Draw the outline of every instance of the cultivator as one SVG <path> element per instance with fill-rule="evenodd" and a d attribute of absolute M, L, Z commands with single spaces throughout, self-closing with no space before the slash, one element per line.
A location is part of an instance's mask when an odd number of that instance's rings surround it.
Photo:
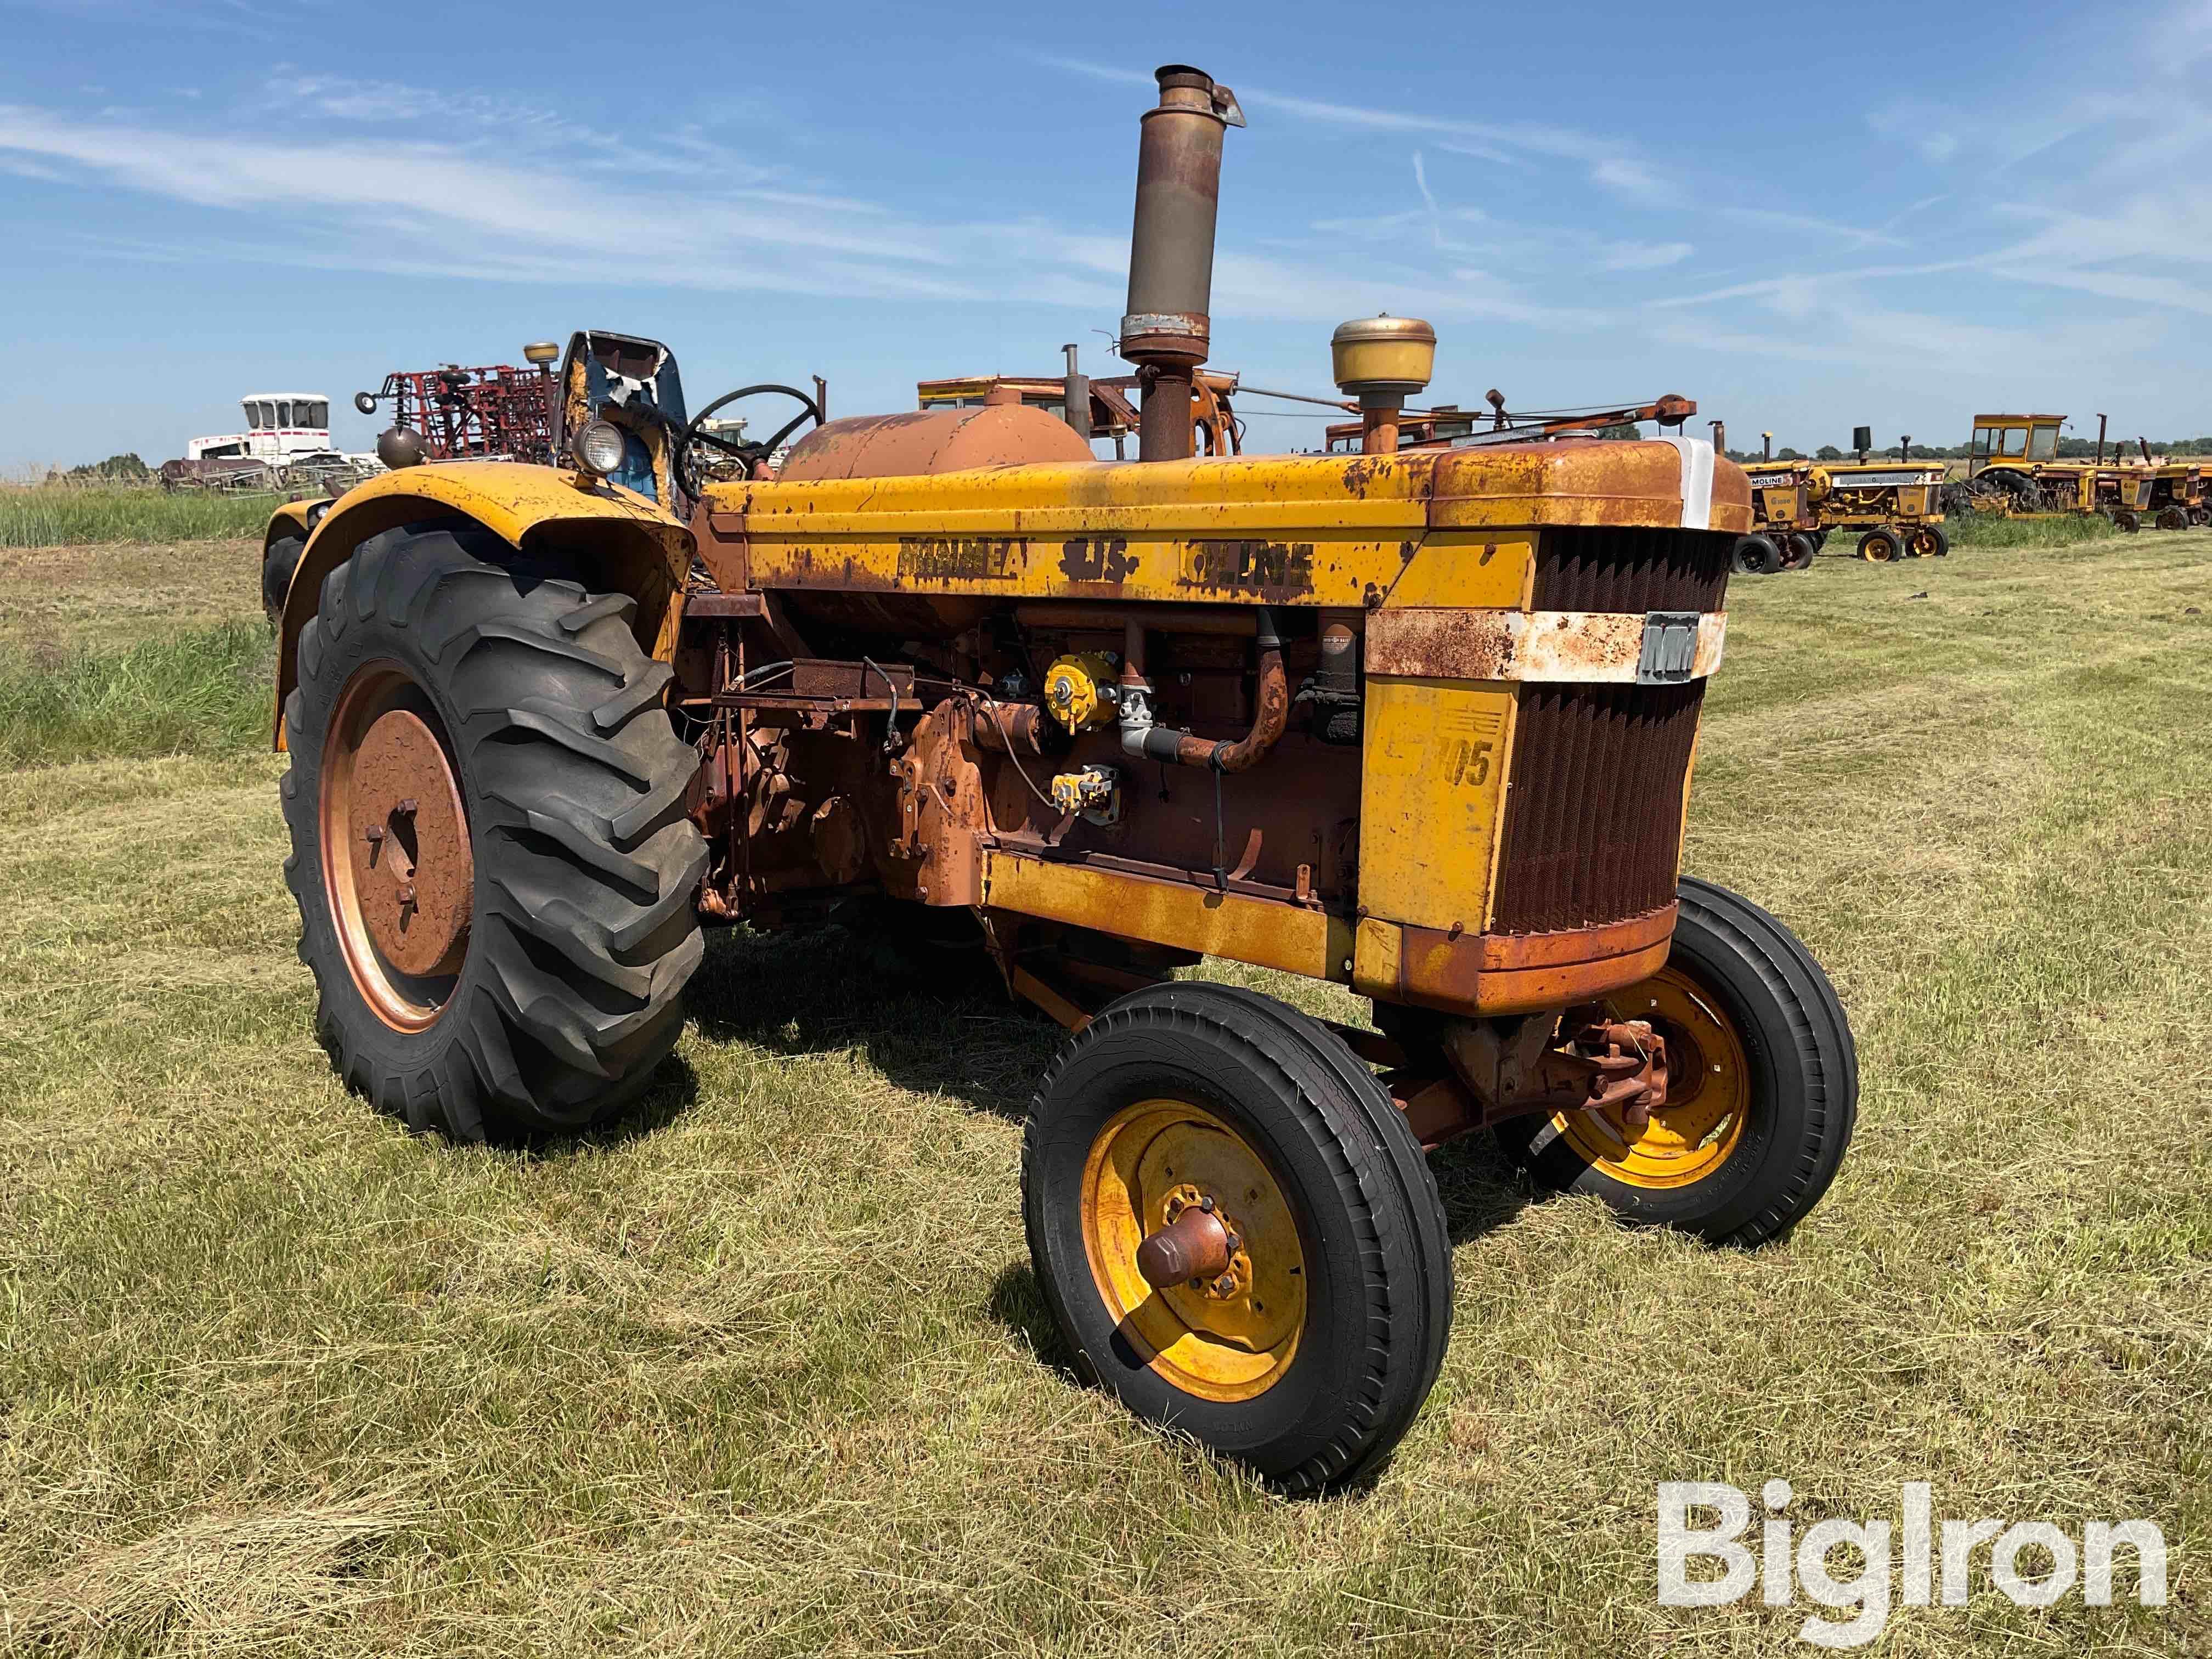
<path fill-rule="evenodd" d="M 283 608 L 278 689 L 293 883 L 325 1040 L 348 1082 L 392 1112 L 464 1139 L 574 1132 L 639 1098 L 678 1039 L 704 920 L 775 929 L 853 913 L 943 985 L 971 962 L 1071 1032 L 1035 1091 L 1021 1160 L 1032 1267 L 1078 1369 L 1132 1407 L 1300 1492 L 1361 1481 L 1383 1465 L 1437 1376 L 1451 1318 L 1452 1242 L 1423 1153 L 1461 1134 L 1489 1131 L 1538 1183 L 1599 1195 L 1630 1220 L 1744 1245 L 1784 1236 L 1829 1186 L 1853 1127 L 1857 1070 L 1844 1011 L 1805 947 L 1762 909 L 1678 870 L 1705 685 L 1723 656 L 1730 550 L 1753 524 L 1745 476 L 1700 439 L 1600 442 L 1574 431 L 1401 447 L 1405 400 L 1429 380 L 1435 336 L 1412 319 L 1361 319 L 1331 343 L 1335 381 L 1363 416 L 1358 453 L 1204 456 L 1211 283 L 1218 175 L 1237 100 L 1200 70 L 1170 65 L 1143 119 L 1122 354 L 1138 458 L 1095 459 L 1096 399 L 1001 382 L 902 413 L 823 422 L 817 397 L 764 385 L 798 411 L 757 443 L 708 435 L 665 346 L 612 332 L 575 335 L 560 373 L 562 465 L 414 465 L 349 492 L 315 524 Z M 1373 1009 L 1373 1026 L 1333 1024 L 1255 991 L 1176 975 L 1207 956 L 1338 985 Z M 856 966 L 855 1001 L 884 988 Z"/>
<path fill-rule="evenodd" d="M 558 348 L 544 343 L 526 348 L 526 368 L 501 365 L 466 368 L 448 364 L 432 370 L 389 373 L 379 392 L 356 393 L 355 406 L 364 415 L 376 415 L 380 405 L 388 405 L 392 428 L 416 434 L 422 459 L 507 459 L 544 463 L 553 457 L 552 364 Z"/>

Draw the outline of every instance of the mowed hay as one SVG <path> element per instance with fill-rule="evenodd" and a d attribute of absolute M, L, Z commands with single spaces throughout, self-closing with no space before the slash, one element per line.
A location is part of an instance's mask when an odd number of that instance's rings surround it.
<path fill-rule="evenodd" d="M 179 544 L 137 541 L 100 544 L 0 548 L 0 648 L 51 651 L 88 646 L 112 647 L 232 622 L 259 619 L 262 540 L 258 531 L 249 538 Z"/>
<path fill-rule="evenodd" d="M 1794 1519 L 1893 1516 L 1901 1480 L 1931 1480 L 1939 1516 L 2158 1520 L 2172 1547 L 2172 1602 L 2025 1610 L 1986 1589 L 1966 1610 L 1898 1609 L 1881 1654 L 2204 1652 L 2212 1638 L 2203 1589 L 2212 1154 L 2196 1122 L 2212 1071 L 2195 1018 L 2211 968 L 2211 535 L 2144 535 L 2054 550 L 2000 550 L 1881 568 L 1839 560 L 1732 587 L 1729 661 L 1711 690 L 1688 863 L 1774 908 L 1829 965 L 1858 1032 L 1865 1084 L 1857 1144 L 1832 1194 L 1784 1246 L 1744 1255 L 1621 1230 L 1593 1202 L 1530 1203 L 1480 1139 L 1437 1160 L 1457 1246 L 1456 1333 L 1431 1405 L 1373 1492 L 1291 1504 L 1072 1381 L 1029 1273 L 1018 1212 L 1018 1116 L 1056 1035 L 1021 1011 L 886 982 L 866 950 L 836 935 L 714 938 L 679 1054 L 635 1109 L 595 1136 L 527 1152 L 450 1148 L 374 1115 L 328 1074 L 282 878 L 276 759 L 246 753 L 96 762 L 0 775 L 0 1632 L 31 1651 L 189 1652 L 228 1643 L 309 1654 L 828 1653 L 1766 1655 L 1790 1650 L 1808 1607 L 1657 1607 L 1653 1488 L 1662 1480 L 1791 1480 Z M 216 1565 L 256 1526 L 293 1528 L 265 1579 Z M 1340 992 L 1220 968 L 1314 1006 L 1342 1007 Z"/>

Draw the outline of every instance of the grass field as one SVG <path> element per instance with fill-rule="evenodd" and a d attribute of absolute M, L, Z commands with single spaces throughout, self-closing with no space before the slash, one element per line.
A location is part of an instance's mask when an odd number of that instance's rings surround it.
<path fill-rule="evenodd" d="M 1887 568 L 1843 559 L 1734 588 L 1729 659 L 1710 700 L 1687 862 L 1778 910 L 1829 964 L 1857 1030 L 1865 1083 L 1857 1145 L 1832 1193 L 1786 1246 L 1741 1255 L 1622 1231 L 1590 1202 L 1529 1203 L 1485 1142 L 1438 1159 L 1457 1244 L 1456 1333 L 1430 1407 L 1374 1492 L 1287 1504 L 1069 1381 L 1029 1273 L 1017 1207 L 1018 1119 L 1054 1033 L 996 1005 L 946 1005 L 875 983 L 838 937 L 714 939 L 677 1064 L 633 1115 L 592 1139 L 530 1155 L 451 1148 L 380 1118 L 341 1091 L 311 1037 L 270 758 L 212 715 L 191 739 L 119 719 L 107 759 L 0 772 L 0 1645 L 28 1652 L 407 1654 L 810 1653 L 1769 1655 L 1790 1651 L 1808 1607 L 1662 1610 L 1654 1603 L 1653 1489 L 1661 1480 L 1791 1480 L 1794 1517 L 1894 1516 L 1900 1481 L 1930 1480 L 1938 1516 L 2158 1520 L 2172 1546 L 2172 1606 L 2025 1612 L 1983 1588 L 1966 1609 L 1898 1610 L 1880 1654 L 2212 1653 L 2204 1546 L 2212 1525 L 2212 1141 L 2200 1127 L 2212 1068 L 2195 1019 L 2212 967 L 2212 534 L 2142 535 L 2054 549 L 1986 549 Z"/>
<path fill-rule="evenodd" d="M 202 491 L 168 493 L 159 489 L 48 484 L 28 486 L 0 485 L 0 550 L 142 540 L 166 543 L 252 537 L 258 538 L 278 497 L 268 495 L 235 495 Z"/>

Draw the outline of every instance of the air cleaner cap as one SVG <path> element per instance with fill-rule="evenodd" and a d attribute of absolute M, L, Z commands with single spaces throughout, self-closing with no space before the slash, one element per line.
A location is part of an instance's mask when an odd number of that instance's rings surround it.
<path fill-rule="evenodd" d="M 1437 335 L 1432 326 L 1423 319 L 1382 315 L 1347 321 L 1334 330 L 1331 343 L 1334 380 L 1345 393 L 1363 398 L 1400 398 L 1419 392 L 1432 378 Z"/>

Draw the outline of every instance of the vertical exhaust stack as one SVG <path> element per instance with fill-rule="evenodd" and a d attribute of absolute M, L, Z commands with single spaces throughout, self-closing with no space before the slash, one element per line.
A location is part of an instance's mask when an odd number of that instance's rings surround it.
<path fill-rule="evenodd" d="M 1156 70 L 1160 102 L 1143 116 L 1127 301 L 1118 346 L 1121 356 L 1137 366 L 1142 390 L 1139 459 L 1147 461 L 1188 459 L 1193 453 L 1192 405 L 1194 374 L 1209 356 L 1211 289 L 1222 151 L 1225 128 L 1246 125 L 1233 94 L 1201 71 L 1186 65 L 1165 65 Z"/>

